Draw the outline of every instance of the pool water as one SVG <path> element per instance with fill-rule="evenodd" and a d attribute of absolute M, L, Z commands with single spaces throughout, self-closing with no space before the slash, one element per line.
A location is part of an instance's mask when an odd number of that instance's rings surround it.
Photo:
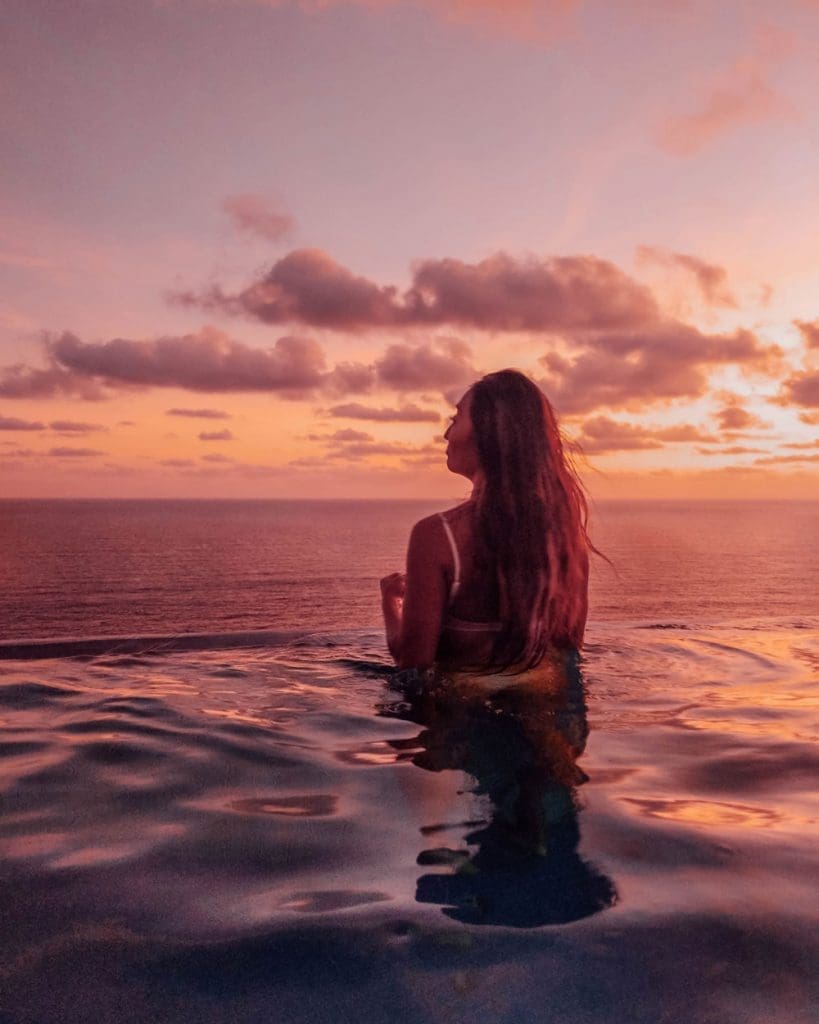
<path fill-rule="evenodd" d="M 0 661 L 0 880 L 0 1022 L 229 1021 L 434 1021 L 687 1022 L 793 1024 L 817 1020 L 817 694 L 819 635 L 815 621 L 792 619 L 741 627 L 593 622 L 580 671 L 558 692 L 464 690 L 457 698 L 412 698 L 392 675 L 380 631 L 346 630 L 281 638 L 247 634 L 236 647 L 147 639 L 91 655 L 67 642 L 54 659 Z"/>

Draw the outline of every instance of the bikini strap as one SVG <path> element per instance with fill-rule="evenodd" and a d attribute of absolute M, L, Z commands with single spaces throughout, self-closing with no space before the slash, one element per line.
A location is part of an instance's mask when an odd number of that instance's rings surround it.
<path fill-rule="evenodd" d="M 438 513 L 440 518 L 451 549 L 454 566 L 454 574 L 449 593 L 449 603 L 451 603 L 456 595 L 460 586 L 461 567 L 459 553 L 451 527 L 443 513 Z"/>

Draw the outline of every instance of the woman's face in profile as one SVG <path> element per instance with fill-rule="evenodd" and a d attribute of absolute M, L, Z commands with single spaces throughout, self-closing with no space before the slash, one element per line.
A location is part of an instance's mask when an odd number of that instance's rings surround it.
<path fill-rule="evenodd" d="M 477 451 L 473 435 L 473 427 L 470 412 L 472 400 L 472 393 L 469 389 L 457 404 L 456 410 L 444 435 L 447 445 L 447 467 L 451 472 L 474 479 L 479 467 Z"/>

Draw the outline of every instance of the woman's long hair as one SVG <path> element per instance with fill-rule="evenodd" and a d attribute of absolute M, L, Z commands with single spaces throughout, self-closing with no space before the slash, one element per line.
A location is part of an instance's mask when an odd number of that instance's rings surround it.
<path fill-rule="evenodd" d="M 584 491 L 564 450 L 553 408 L 536 384 L 517 370 L 505 370 L 487 375 L 473 386 L 470 413 L 479 461 L 485 479 L 476 496 L 478 556 L 487 569 L 493 568 L 498 584 L 501 628 L 493 649 L 493 668 L 532 667 L 554 648 L 579 648 L 583 639 L 587 609 L 588 555 L 591 545 L 586 528 L 588 512 Z"/>

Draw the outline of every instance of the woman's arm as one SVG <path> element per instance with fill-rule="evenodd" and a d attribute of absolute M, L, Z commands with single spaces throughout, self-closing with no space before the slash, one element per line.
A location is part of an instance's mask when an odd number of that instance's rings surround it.
<path fill-rule="evenodd" d="M 382 600 L 388 647 L 399 668 L 419 667 L 426 668 L 433 664 L 440 637 L 447 598 L 447 585 L 445 573 L 447 551 L 445 539 L 438 517 L 434 516 L 420 521 L 412 529 L 408 548 L 406 577 L 396 573 L 381 580 Z"/>

